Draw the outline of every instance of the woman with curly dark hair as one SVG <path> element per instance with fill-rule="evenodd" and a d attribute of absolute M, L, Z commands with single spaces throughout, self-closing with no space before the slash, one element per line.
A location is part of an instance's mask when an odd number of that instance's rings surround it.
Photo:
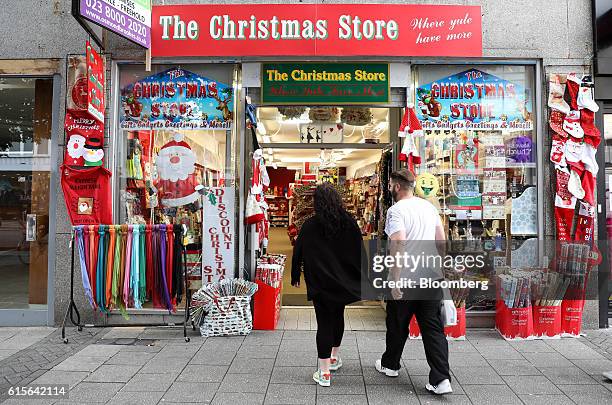
<path fill-rule="evenodd" d="M 361 232 L 356 222 L 346 210 L 339 194 L 331 184 L 325 183 L 316 188 L 314 195 L 314 207 L 315 215 L 303 224 L 294 247 L 292 266 L 292 286 L 299 286 L 301 269 L 303 264 L 304 278 L 306 283 L 308 299 L 313 301 L 318 326 L 316 338 L 319 365 L 318 369 L 313 375 L 313 379 L 320 385 L 329 387 L 331 380 L 330 371 L 338 370 L 343 364 L 339 356 L 339 348 L 342 340 L 344 328 L 344 310 L 346 305 L 360 300 L 361 290 L 361 272 L 363 244 Z"/>

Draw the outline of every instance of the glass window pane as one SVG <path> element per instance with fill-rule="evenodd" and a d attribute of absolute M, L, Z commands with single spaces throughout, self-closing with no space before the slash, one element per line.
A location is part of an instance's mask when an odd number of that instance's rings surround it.
<path fill-rule="evenodd" d="M 203 196 L 197 191 L 200 187 L 237 193 L 237 147 L 232 115 L 234 110 L 233 65 L 198 65 L 181 66 L 155 65 L 152 72 L 145 72 L 143 66 L 127 65 L 120 68 L 122 101 L 119 113 L 122 117 L 122 128 L 119 133 L 118 158 L 115 173 L 120 179 L 119 223 L 140 224 L 179 224 L 187 226 L 188 257 L 191 288 L 196 289 L 202 282 L 202 245 L 210 242 L 211 235 L 204 233 L 203 206 L 211 201 L 211 194 L 207 193 Z M 169 93 L 152 95 L 163 75 L 164 85 L 172 81 L 177 97 Z M 233 227 L 234 249 L 238 249 L 236 215 L 227 213 Z M 226 204 L 220 195 L 214 195 L 219 202 L 233 207 L 239 199 L 229 198 Z M 152 301 L 145 304 L 145 308 L 155 307 Z M 141 129 L 131 129 L 134 125 Z"/>
<path fill-rule="evenodd" d="M 472 270 L 472 277 L 491 277 L 499 265 L 538 266 L 538 256 L 521 254 L 525 247 L 537 240 L 537 180 L 534 84 L 535 74 L 533 66 L 499 65 L 430 65 L 417 67 L 415 89 L 416 112 L 424 129 L 424 136 L 413 139 L 422 159 L 415 169 L 420 178 L 417 182 L 417 190 L 439 208 L 445 228 L 457 251 L 468 250 L 485 253 L 487 260 L 485 269 Z M 495 309 L 495 296 L 493 288 L 486 292 L 472 291 L 467 303 L 467 309 Z"/>

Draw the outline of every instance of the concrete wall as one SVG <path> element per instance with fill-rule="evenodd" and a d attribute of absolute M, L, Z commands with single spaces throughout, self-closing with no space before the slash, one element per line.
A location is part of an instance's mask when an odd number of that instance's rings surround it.
<path fill-rule="evenodd" d="M 406 1 L 382 1 L 378 3 L 450 4 L 481 5 L 483 17 L 483 53 L 485 58 L 540 59 L 543 66 L 543 81 L 547 74 L 557 72 L 590 72 L 593 53 L 592 42 L 591 2 L 587 0 L 516 0 L 511 2 L 503 0 Z M 78 53 L 83 51 L 86 34 L 70 14 L 70 0 L 44 0 L 32 1 L 4 0 L 2 4 L 4 10 L 13 11 L 0 13 L 0 59 L 41 58 L 64 58 L 67 53 Z M 56 290 L 55 323 L 60 322 L 67 303 L 65 299 L 68 294 L 70 253 L 67 248 L 69 225 L 59 186 L 57 192 L 57 253 L 55 285 L 49 287 Z M 117 59 L 144 60 L 144 52 L 130 43 L 110 33 L 106 38 L 108 51 Z M 153 4 L 254 4 L 247 0 L 222 1 L 177 0 L 154 0 Z M 546 169 L 550 169 L 546 159 L 550 151 L 550 141 L 547 131 L 545 110 L 544 116 L 540 117 L 542 131 L 538 135 L 543 138 L 543 164 Z M 554 237 L 552 201 L 548 199 L 544 202 L 545 212 L 545 237 L 550 238 Z M 585 327 L 598 327 L 597 302 L 587 304 L 585 316 Z M 544 183 L 540 184 L 546 196 L 554 196 L 552 170 L 545 171 Z M 64 113 L 65 81 L 62 76 L 61 94 L 57 94 L 57 102 L 61 101 L 60 118 Z M 83 308 L 85 313 L 91 313 L 85 305 L 81 289 L 77 289 L 79 308 Z M 326 4 L 335 3 L 353 4 L 366 3 L 370 1 L 325 1 Z M 311 1 L 282 1 L 266 0 L 265 3 L 314 3 Z M 546 106 L 546 87 L 542 91 L 542 103 Z M 63 135 L 55 143 L 60 149 L 63 145 Z M 62 61 L 61 76 L 64 70 Z"/>

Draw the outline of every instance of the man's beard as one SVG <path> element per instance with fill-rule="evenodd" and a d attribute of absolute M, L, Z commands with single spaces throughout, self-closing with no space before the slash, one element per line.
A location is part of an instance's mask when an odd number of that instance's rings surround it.
<path fill-rule="evenodd" d="M 393 201 L 393 202 L 397 202 L 398 200 L 398 194 L 397 190 L 393 189 L 392 188 L 391 193 Z"/>

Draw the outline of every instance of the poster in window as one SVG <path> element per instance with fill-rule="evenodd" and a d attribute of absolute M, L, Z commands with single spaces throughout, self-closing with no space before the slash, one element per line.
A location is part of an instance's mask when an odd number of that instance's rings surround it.
<path fill-rule="evenodd" d="M 120 121 L 121 128 L 133 130 L 158 129 L 230 129 L 233 121 L 233 87 L 179 68 L 173 68 L 145 78 L 122 88 L 121 93 L 121 103 L 122 109 Z"/>
<path fill-rule="evenodd" d="M 457 173 L 461 174 L 466 173 L 464 174 L 474 173 L 478 168 L 478 148 L 474 142 L 471 141 L 466 143 L 460 144 L 456 146 L 455 158 L 454 160 L 455 166 Z"/>
<path fill-rule="evenodd" d="M 534 154 L 533 142 L 531 138 L 525 135 L 521 135 L 510 138 L 506 143 L 506 154 L 508 165 L 516 164 L 535 163 Z"/>
<path fill-rule="evenodd" d="M 483 219 L 506 219 L 505 207 L 507 196 L 505 192 L 503 193 L 493 193 L 483 194 L 482 201 Z"/>
<path fill-rule="evenodd" d="M 417 114 L 424 130 L 453 130 L 462 129 L 484 131 L 515 130 L 533 130 L 533 107 L 529 93 L 529 89 L 525 89 L 521 84 L 509 81 L 477 69 L 469 69 L 459 73 L 441 78 L 416 89 Z"/>
<path fill-rule="evenodd" d="M 456 192 L 457 206 L 464 207 L 468 207 L 476 209 L 480 209 L 481 203 L 481 198 L 479 177 L 476 175 L 458 175 L 456 181 Z"/>

